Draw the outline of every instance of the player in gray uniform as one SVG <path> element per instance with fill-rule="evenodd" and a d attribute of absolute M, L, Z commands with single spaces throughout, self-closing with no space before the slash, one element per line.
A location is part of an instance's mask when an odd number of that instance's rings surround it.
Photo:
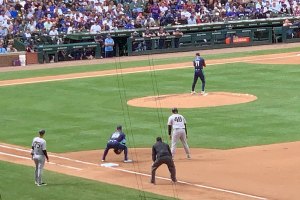
<path fill-rule="evenodd" d="M 39 137 L 35 137 L 33 140 L 32 145 L 32 149 L 31 154 L 35 164 L 35 184 L 38 186 L 48 185 L 47 184 L 42 182 L 42 174 L 45 162 L 45 158 L 46 158 L 48 163 L 49 161 L 49 160 L 46 149 L 46 142 L 43 138 L 45 134 L 45 130 L 40 130 L 39 133 Z"/>
<path fill-rule="evenodd" d="M 171 151 L 173 156 L 173 158 L 175 154 L 177 141 L 180 139 L 183 145 L 184 149 L 186 153 L 187 158 L 190 159 L 190 152 L 189 147 L 187 143 L 187 132 L 186 121 L 184 117 L 182 115 L 178 114 L 178 110 L 177 108 L 173 108 L 172 111 L 173 114 L 168 118 L 168 133 L 172 142 L 171 149 Z"/>

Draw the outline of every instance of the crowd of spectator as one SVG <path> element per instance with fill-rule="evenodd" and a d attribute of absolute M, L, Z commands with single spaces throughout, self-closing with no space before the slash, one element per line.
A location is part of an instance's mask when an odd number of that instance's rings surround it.
<path fill-rule="evenodd" d="M 27 44 L 31 44 L 36 33 L 43 36 L 50 36 L 51 41 L 41 41 L 45 42 L 61 43 L 57 36 L 60 34 L 69 34 L 75 32 L 89 32 L 93 34 L 103 31 L 111 31 L 123 29 L 131 29 L 158 26 L 166 26 L 190 24 L 198 24 L 231 20 L 238 19 L 246 19 L 269 18 L 282 14 L 287 15 L 300 16 L 300 0 L 230 0 L 54 0 L 0 0 L 0 43 L 6 47 L 8 46 L 8 41 L 15 36 L 21 36 Z"/>

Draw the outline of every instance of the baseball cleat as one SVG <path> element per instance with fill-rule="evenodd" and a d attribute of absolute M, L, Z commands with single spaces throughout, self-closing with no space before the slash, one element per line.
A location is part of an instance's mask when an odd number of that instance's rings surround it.
<path fill-rule="evenodd" d="M 131 160 L 127 159 L 129 160 L 124 160 L 124 163 L 131 163 L 133 161 Z"/>
<path fill-rule="evenodd" d="M 195 91 L 191 91 L 191 94 L 196 94 L 196 92 Z"/>
<path fill-rule="evenodd" d="M 41 184 L 37 184 L 37 186 L 46 186 L 48 184 L 44 183 L 39 183 Z"/>
<path fill-rule="evenodd" d="M 191 159 L 191 157 L 188 153 L 187 158 L 187 159 Z"/>
<path fill-rule="evenodd" d="M 208 94 L 204 92 L 206 91 L 201 91 L 201 95 L 206 96 Z"/>

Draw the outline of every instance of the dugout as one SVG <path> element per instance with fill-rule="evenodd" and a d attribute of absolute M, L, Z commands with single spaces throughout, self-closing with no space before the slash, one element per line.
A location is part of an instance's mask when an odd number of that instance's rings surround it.
<path fill-rule="evenodd" d="M 95 58 L 100 58 L 101 56 L 101 49 L 99 43 L 93 42 L 85 42 L 83 43 L 73 43 L 69 44 L 53 45 L 42 45 L 38 46 L 37 50 L 38 54 L 38 61 L 40 64 L 45 63 L 49 63 L 52 57 L 55 63 L 56 62 L 66 60 L 70 60 L 70 57 L 77 56 L 76 54 L 83 54 L 89 49 L 93 50 L 96 53 L 94 54 Z"/>

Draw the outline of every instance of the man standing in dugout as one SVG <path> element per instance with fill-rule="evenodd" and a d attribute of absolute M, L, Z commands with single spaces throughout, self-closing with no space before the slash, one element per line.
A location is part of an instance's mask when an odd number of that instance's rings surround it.
<path fill-rule="evenodd" d="M 154 163 L 152 164 L 151 175 L 152 173 L 151 179 L 151 183 L 154 184 L 155 184 L 155 175 L 157 168 L 163 164 L 165 164 L 167 165 L 171 175 L 171 179 L 173 183 L 177 182 L 176 175 L 176 171 L 174 163 L 169 145 L 163 142 L 161 137 L 157 137 L 156 139 L 156 143 L 153 145 L 152 150 L 152 159 Z"/>

